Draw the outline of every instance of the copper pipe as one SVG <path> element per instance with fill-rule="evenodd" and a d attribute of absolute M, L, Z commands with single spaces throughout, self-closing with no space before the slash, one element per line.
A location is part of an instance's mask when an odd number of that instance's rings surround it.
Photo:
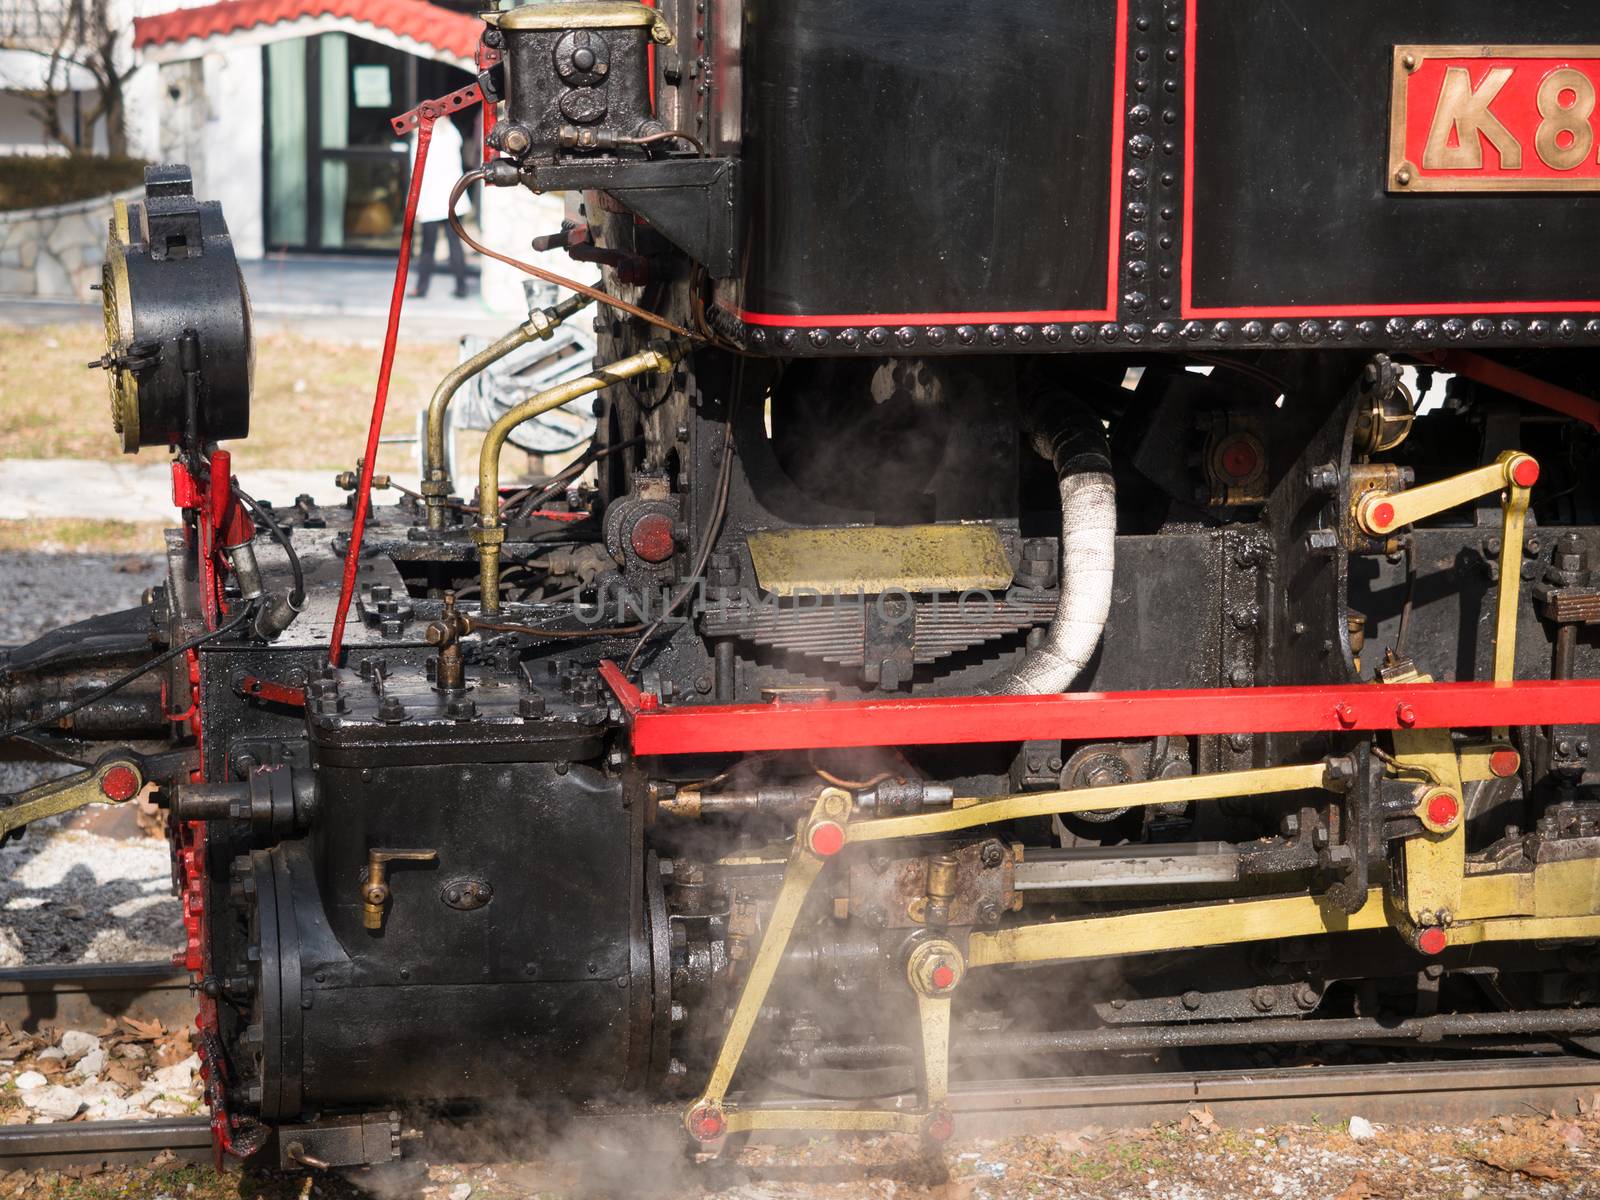
<path fill-rule="evenodd" d="M 478 253 L 547 282 L 587 296 L 596 301 L 643 320 L 677 336 L 695 337 L 690 331 L 656 314 L 626 302 L 609 293 L 490 249 L 472 237 L 465 229 L 454 209 L 461 195 L 472 184 L 484 178 L 482 168 L 469 171 L 459 179 L 451 194 L 448 222 L 463 243 Z"/>
<path fill-rule="evenodd" d="M 591 302 L 590 297 L 575 293 L 557 305 L 532 312 L 526 322 L 458 365 L 443 378 L 431 398 L 427 413 L 422 489 L 427 508 L 428 528 L 442 529 L 451 483 L 445 464 L 445 426 L 448 407 L 455 394 L 465 382 L 520 347 L 538 339 L 548 340 L 559 325 Z"/>

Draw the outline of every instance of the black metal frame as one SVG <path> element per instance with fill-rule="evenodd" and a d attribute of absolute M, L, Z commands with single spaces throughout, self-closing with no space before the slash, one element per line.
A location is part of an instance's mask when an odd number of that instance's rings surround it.
<path fill-rule="evenodd" d="M 306 241 L 301 244 L 282 243 L 273 237 L 269 184 L 272 167 L 270 90 L 271 86 L 270 57 L 262 46 L 263 103 L 262 200 L 265 248 L 275 250 L 368 257 L 390 257 L 394 250 L 374 247 L 326 247 L 320 244 L 323 210 L 322 163 L 329 157 L 351 160 L 401 156 L 397 151 L 363 147 L 326 148 L 321 145 L 319 117 L 322 105 L 320 62 L 321 34 L 306 37 L 307 193 Z M 418 56 L 407 55 L 403 95 L 396 99 L 395 112 L 406 111 L 418 104 Z"/>

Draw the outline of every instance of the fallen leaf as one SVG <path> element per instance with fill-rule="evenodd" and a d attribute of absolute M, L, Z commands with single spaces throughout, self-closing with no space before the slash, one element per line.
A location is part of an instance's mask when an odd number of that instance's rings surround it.
<path fill-rule="evenodd" d="M 186 1059 L 194 1052 L 187 1028 L 180 1028 L 161 1040 L 157 1053 L 157 1065 L 164 1067 L 173 1065 Z"/>
<path fill-rule="evenodd" d="M 125 1016 L 120 1019 L 124 1026 L 142 1040 L 155 1040 L 160 1038 L 165 1031 L 159 1020 L 141 1021 L 135 1018 Z"/>
<path fill-rule="evenodd" d="M 1215 1127 L 1216 1121 L 1211 1109 L 1207 1106 L 1188 1110 L 1188 1116 L 1200 1127 L 1209 1129 Z"/>
<path fill-rule="evenodd" d="M 124 1087 L 136 1090 L 141 1084 L 141 1076 L 136 1069 L 118 1063 L 110 1066 L 107 1070 L 107 1077 L 112 1081 Z"/>
<path fill-rule="evenodd" d="M 1570 1178 L 1567 1173 L 1547 1164 L 1535 1160 L 1525 1162 L 1515 1169 L 1519 1172 L 1532 1178 L 1542 1179 L 1560 1182 Z"/>
<path fill-rule="evenodd" d="M 1060 1152 L 1068 1154 L 1085 1153 L 1090 1150 L 1093 1135 L 1099 1132 L 1098 1127 L 1091 1127 L 1090 1129 L 1065 1131 L 1055 1134 L 1053 1139 L 1056 1149 Z"/>
<path fill-rule="evenodd" d="M 1370 1200 L 1375 1194 L 1370 1182 L 1364 1173 L 1358 1173 L 1344 1189 L 1333 1200 Z"/>
<path fill-rule="evenodd" d="M 1534 1179 L 1541 1179 L 1564 1183 L 1569 1177 L 1567 1173 L 1535 1159 L 1520 1159 L 1509 1156 L 1502 1157 L 1492 1152 L 1475 1157 L 1475 1161 L 1508 1174 L 1519 1173 Z"/>

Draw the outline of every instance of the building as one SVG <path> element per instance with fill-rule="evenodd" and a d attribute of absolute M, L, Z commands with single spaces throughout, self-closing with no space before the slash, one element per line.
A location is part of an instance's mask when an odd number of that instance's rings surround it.
<path fill-rule="evenodd" d="M 101 107 L 94 74 L 75 62 L 100 50 L 97 71 L 119 78 L 127 154 L 150 161 L 188 163 L 194 174 L 197 196 L 222 202 L 239 257 L 250 260 L 271 254 L 392 255 L 398 248 L 412 150 L 408 140 L 394 138 L 388 118 L 471 83 L 474 53 L 483 27 L 476 14 L 489 0 L 234 0 L 198 4 L 177 0 L 0 0 L 0 154 L 66 152 L 68 145 L 101 154 L 108 150 L 107 123 L 83 119 Z M 557 227 L 563 215 L 562 199 L 513 189 L 475 189 L 475 219 L 484 237 L 496 245 Z M 521 274 L 491 260 L 482 264 L 482 303 L 509 316 L 527 310 Z M 59 136 L 46 135 L 36 96 L 41 75 L 55 81 Z M 455 116 L 469 160 L 481 144 L 480 108 Z M 592 267 L 564 264 L 578 278 L 593 279 Z"/>
<path fill-rule="evenodd" d="M 129 104 L 139 127 L 132 140 L 149 158 L 190 163 L 199 195 L 222 201 L 240 254 L 251 258 L 273 249 L 333 253 L 395 252 L 409 175 L 410 146 L 390 129 L 389 117 L 470 83 L 473 55 L 482 26 L 474 16 L 422 0 L 225 0 L 219 3 L 148 13 L 133 20 L 132 50 L 139 65 L 139 102 Z M 479 145 L 476 111 L 456 117 L 467 147 Z"/>

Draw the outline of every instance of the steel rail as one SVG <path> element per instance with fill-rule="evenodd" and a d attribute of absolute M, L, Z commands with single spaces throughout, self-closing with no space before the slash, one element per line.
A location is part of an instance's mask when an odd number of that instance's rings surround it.
<path fill-rule="evenodd" d="M 33 1033 L 46 1026 L 95 1030 L 108 1018 L 129 1015 L 145 1019 L 156 1018 L 170 1029 L 193 1022 L 196 1007 L 189 974 L 163 961 L 150 962 L 49 964 L 0 969 L 0 1019 L 14 1030 Z"/>
<path fill-rule="evenodd" d="M 950 1098 L 959 1137 L 1097 1125 L 1106 1129 L 1129 1128 L 1182 1119 L 1191 1109 L 1207 1109 L 1223 1125 L 1247 1126 L 1341 1120 L 1354 1113 L 1379 1122 L 1461 1123 L 1506 1114 L 1575 1112 L 1579 1101 L 1589 1101 L 1600 1082 L 1600 1061 L 1565 1056 L 1349 1066 L 1043 1079 L 1025 1085 L 969 1083 L 953 1088 Z"/>
<path fill-rule="evenodd" d="M 1379 1122 L 1462 1122 L 1511 1113 L 1573 1109 L 1600 1089 L 1600 1060 L 1555 1055 L 1339 1066 L 1101 1075 L 957 1083 L 949 1096 L 959 1136 L 989 1136 L 1094 1125 L 1106 1129 L 1123 1129 L 1182 1119 L 1191 1109 L 1206 1108 L 1220 1124 L 1243 1126 L 1342 1119 L 1353 1112 Z M 61 1026 L 96 1026 L 107 1016 L 129 1012 L 157 1015 L 173 1026 L 193 1018 L 188 976 L 163 963 L 39 965 L 0 971 L 0 1017 L 18 1027 L 31 1020 Z M 165 1152 L 186 1163 L 212 1162 L 212 1139 L 207 1117 L 0 1126 L 0 1172 L 94 1166 L 138 1166 Z M 676 1124 L 677 1111 L 657 1107 L 590 1115 L 590 1120 Z M 1024 1059 L 1047 1049 L 1048 1036 L 1012 1047 Z M 1585 1025 L 1576 1013 L 1559 1024 Z"/>
<path fill-rule="evenodd" d="M 1222 1126 L 1245 1126 L 1341 1120 L 1353 1112 L 1380 1122 L 1459 1123 L 1507 1114 L 1574 1110 L 1600 1088 L 1600 1061 L 1565 1057 L 1524 1057 L 1467 1062 L 1370 1065 L 1048 1078 L 1025 1082 L 971 1082 L 955 1085 L 949 1097 L 959 1137 L 999 1136 L 1093 1126 L 1112 1131 L 1180 1120 L 1192 1110 L 1205 1109 Z M 206 1117 L 136 1121 L 110 1121 L 0 1127 L 0 1171 L 145 1164 L 166 1150 L 181 1162 L 211 1162 L 211 1134 Z M 656 1107 L 650 1110 L 616 1111 L 588 1116 L 583 1123 L 639 1123 L 662 1130 L 676 1129 L 677 1112 Z"/>
<path fill-rule="evenodd" d="M 184 1163 L 206 1163 L 214 1160 L 209 1117 L 193 1117 L 0 1126 L 0 1172 L 24 1170 L 60 1170 L 73 1167 L 143 1166 L 165 1151 Z"/>

